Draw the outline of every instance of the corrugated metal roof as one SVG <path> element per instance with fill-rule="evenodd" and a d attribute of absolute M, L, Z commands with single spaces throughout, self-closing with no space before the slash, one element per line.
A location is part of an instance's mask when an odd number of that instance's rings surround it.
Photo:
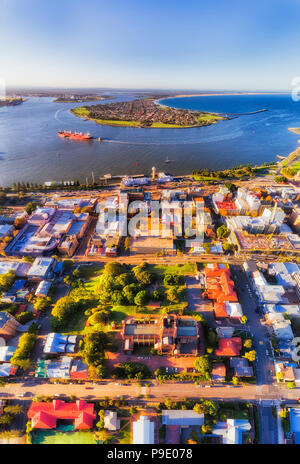
<path fill-rule="evenodd" d="M 195 425 L 199 425 L 199 426 L 204 424 L 204 414 L 198 414 L 192 410 L 162 410 L 162 424 L 167 425 L 190 426 Z"/>

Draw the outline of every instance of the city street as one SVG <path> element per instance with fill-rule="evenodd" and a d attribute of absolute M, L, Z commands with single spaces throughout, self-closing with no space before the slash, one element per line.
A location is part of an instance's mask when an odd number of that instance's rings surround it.
<path fill-rule="evenodd" d="M 191 383 L 168 381 L 158 385 L 154 382 L 147 388 L 149 397 L 148 401 L 159 401 L 168 397 L 179 400 L 185 397 L 190 398 L 208 398 L 219 399 L 256 401 L 261 399 L 266 400 L 275 400 L 279 399 L 290 400 L 296 400 L 300 395 L 298 389 L 288 390 L 283 386 L 277 386 L 270 390 L 269 385 L 265 385 L 257 386 L 253 384 L 233 386 L 232 384 L 226 385 L 215 385 L 208 388 L 204 386 L 199 387 Z M 87 397 L 93 399 L 100 399 L 106 396 L 113 398 L 124 395 L 128 399 L 136 399 L 137 395 L 142 394 L 142 388 L 135 383 L 127 385 L 120 381 L 116 382 L 112 380 L 104 380 L 102 385 L 94 385 L 91 383 L 77 385 L 73 384 L 53 384 L 41 379 L 30 379 L 14 383 L 7 383 L 4 387 L 0 387 L 0 398 L 17 398 L 22 394 L 27 393 L 24 398 L 45 395 L 52 396 L 56 394 L 68 396 L 73 395 L 80 397 Z"/>
<path fill-rule="evenodd" d="M 256 373 L 257 392 L 259 392 L 261 399 L 266 398 L 274 398 L 278 397 L 278 393 L 279 387 L 275 379 L 272 374 L 274 370 L 274 364 L 272 356 L 272 349 L 269 336 L 266 327 L 261 324 L 257 298 L 252 289 L 246 274 L 239 265 L 231 266 L 231 271 L 244 313 L 247 318 L 247 328 L 254 342 L 253 347 L 256 352 L 256 359 L 255 363 Z M 272 414 L 271 402 L 267 400 L 259 401 L 259 408 L 261 443 L 278 443 L 277 420 Z"/>

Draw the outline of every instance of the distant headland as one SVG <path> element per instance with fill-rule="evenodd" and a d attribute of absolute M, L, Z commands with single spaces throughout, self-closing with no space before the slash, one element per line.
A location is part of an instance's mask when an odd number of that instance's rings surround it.
<path fill-rule="evenodd" d="M 110 96 L 90 95 L 78 95 L 76 94 L 72 95 L 65 94 L 61 95 L 58 95 L 54 102 L 64 103 L 81 102 L 99 101 L 106 100 L 114 98 Z"/>
<path fill-rule="evenodd" d="M 18 97 L 5 97 L 4 99 L 0 99 L 0 107 L 9 106 L 14 106 L 22 104 L 25 100 L 24 98 Z"/>

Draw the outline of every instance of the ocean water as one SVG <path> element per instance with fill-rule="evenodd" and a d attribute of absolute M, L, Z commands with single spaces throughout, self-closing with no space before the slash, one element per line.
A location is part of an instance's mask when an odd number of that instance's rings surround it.
<path fill-rule="evenodd" d="M 266 161 L 276 160 L 276 155 L 286 155 L 297 147 L 299 136 L 288 131 L 288 127 L 300 127 L 300 102 L 294 102 L 288 94 L 270 95 L 230 95 L 176 98 L 160 100 L 161 104 L 193 110 L 223 113 L 246 113 L 265 108 L 265 112 L 241 116 L 206 127 L 182 129 L 145 129 L 103 126 L 74 116 L 69 109 L 83 104 L 54 103 L 52 98 L 29 98 L 24 104 L 14 107 L 0 108 L 0 185 L 5 186 L 17 181 L 34 182 L 90 179 L 93 171 L 95 178 L 108 173 L 113 175 L 134 174 L 149 174 L 153 165 L 160 171 L 166 171 L 176 175 L 191 173 L 192 169 L 205 168 L 223 169 L 234 165 L 247 163 L 260 164 Z M 80 142 L 60 139 L 56 134 L 60 129 L 88 131 L 95 137 L 101 137 L 103 141 Z M 132 99 L 134 95 L 117 93 L 114 101 L 122 101 Z M 164 163 L 167 157 L 173 161 L 168 164 Z"/>

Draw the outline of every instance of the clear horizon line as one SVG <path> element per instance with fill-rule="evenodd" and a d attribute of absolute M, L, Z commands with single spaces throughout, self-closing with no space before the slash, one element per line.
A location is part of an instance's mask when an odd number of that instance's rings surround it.
<path fill-rule="evenodd" d="M 72 86 L 68 87 L 66 86 L 26 85 L 7 85 L 6 88 L 7 90 L 12 89 L 25 89 L 58 90 L 83 90 L 92 89 L 103 90 L 136 91 L 151 91 L 186 92 L 190 93 L 192 92 L 196 92 L 200 93 L 205 92 L 247 92 L 252 93 L 256 92 L 263 93 L 280 93 L 278 92 L 286 93 L 290 93 L 291 89 L 278 89 L 274 90 L 266 89 L 234 89 L 206 88 L 198 89 L 176 88 L 162 88 L 154 87 L 156 88 L 146 87 L 108 87 L 86 86 Z"/>

